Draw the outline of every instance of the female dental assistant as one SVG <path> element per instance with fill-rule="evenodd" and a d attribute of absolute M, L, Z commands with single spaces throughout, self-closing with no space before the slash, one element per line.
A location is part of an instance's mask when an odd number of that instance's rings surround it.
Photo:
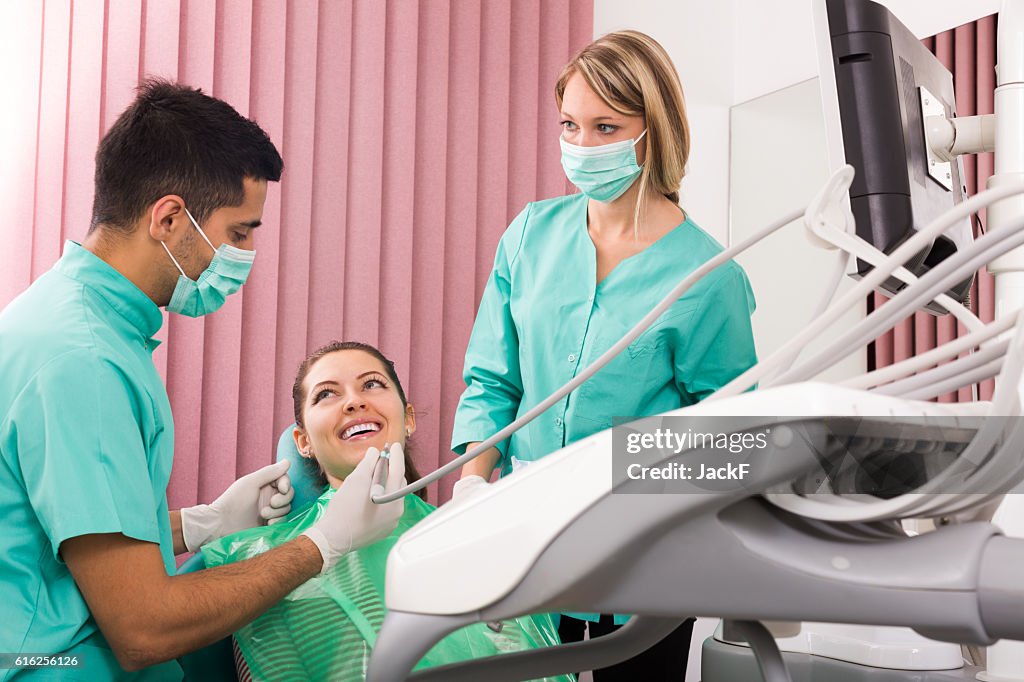
<path fill-rule="evenodd" d="M 690 144 L 681 86 L 671 59 L 657 42 L 640 32 L 624 31 L 603 36 L 576 55 L 563 70 L 554 89 L 561 121 L 562 168 L 581 193 L 528 204 L 507 229 L 497 248 L 494 267 L 482 299 L 466 355 L 464 377 L 467 385 L 456 412 L 452 448 L 460 454 L 513 421 L 575 376 L 620 339 L 684 277 L 723 249 L 677 205 Z M 591 379 L 504 442 L 465 465 L 453 495 L 457 501 L 486 483 L 496 465 L 503 476 L 568 444 L 611 426 L 613 416 L 650 416 L 698 402 L 757 362 L 750 323 L 755 301 L 747 279 L 739 265 L 729 262 L 703 278 L 624 351 Z M 595 673 L 595 679 L 683 679 L 692 620 L 650 650 L 628 661 Z M 562 618 L 562 641 L 582 640 L 584 621 L 590 621 L 592 637 L 612 631 L 629 617 L 579 614 Z"/>

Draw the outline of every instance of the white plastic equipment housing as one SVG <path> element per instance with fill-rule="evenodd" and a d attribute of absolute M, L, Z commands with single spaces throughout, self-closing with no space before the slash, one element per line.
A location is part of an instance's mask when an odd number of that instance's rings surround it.
<path fill-rule="evenodd" d="M 401 537 L 388 557 L 385 595 L 387 609 L 418 613 L 454 615 L 478 611 L 492 605 L 512 591 L 523 579 L 544 550 L 570 524 L 601 498 L 612 493 L 612 430 L 607 429 L 552 454 L 504 478 L 461 504 L 444 506 Z M 894 416 L 962 416 L 966 406 L 906 400 L 827 384 L 802 383 L 764 389 L 669 412 L 668 416 Z"/>
<path fill-rule="evenodd" d="M 803 623 L 800 634 L 790 637 L 775 637 L 780 651 L 806 654 L 855 663 L 876 668 L 923 671 L 961 669 L 964 663 L 959 645 L 930 640 L 907 628 L 826 623 Z M 721 624 L 713 634 L 717 640 L 741 646 L 750 646 L 743 642 L 734 642 L 724 639 Z"/>

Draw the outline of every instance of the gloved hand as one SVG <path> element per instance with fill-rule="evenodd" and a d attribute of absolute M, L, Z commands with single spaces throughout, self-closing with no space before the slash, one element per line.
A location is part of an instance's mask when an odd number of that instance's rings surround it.
<path fill-rule="evenodd" d="M 453 488 L 451 502 L 457 504 L 472 497 L 477 493 L 483 491 L 491 484 L 480 475 L 468 475 L 459 479 L 455 484 Z"/>
<path fill-rule="evenodd" d="M 195 551 L 208 542 L 238 531 L 256 526 L 265 521 L 276 521 L 289 513 L 294 493 L 287 472 L 290 463 L 285 459 L 239 478 L 211 504 L 180 509 L 182 532 L 185 544 L 189 551 Z M 271 494 L 267 500 L 266 490 L 270 490 Z"/>
<path fill-rule="evenodd" d="M 370 494 L 374 471 L 378 465 L 379 451 L 371 446 L 367 451 L 363 459 L 337 490 L 327 506 L 321 518 L 303 534 L 316 544 L 324 560 L 321 573 L 328 571 L 342 555 L 387 537 L 396 527 L 404 511 L 404 498 L 380 505 L 373 503 Z M 387 461 L 389 466 L 384 488 L 384 493 L 392 493 L 404 485 L 405 465 L 404 453 L 400 444 L 392 444 L 390 448 L 390 457 Z"/>

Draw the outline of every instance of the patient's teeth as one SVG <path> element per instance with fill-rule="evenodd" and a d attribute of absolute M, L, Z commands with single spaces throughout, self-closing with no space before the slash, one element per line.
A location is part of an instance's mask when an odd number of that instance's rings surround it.
<path fill-rule="evenodd" d="M 347 439 L 362 432 L 375 432 L 380 430 L 380 426 L 378 424 L 370 422 L 360 423 L 345 430 L 342 435 L 342 439 Z"/>

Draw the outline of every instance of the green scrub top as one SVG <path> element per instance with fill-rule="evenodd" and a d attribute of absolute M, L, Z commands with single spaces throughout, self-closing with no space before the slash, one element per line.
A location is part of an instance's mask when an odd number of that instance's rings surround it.
<path fill-rule="evenodd" d="M 61 259 L 0 313 L 0 490 L 0 531 L 6 546 L 0 562 L 0 598 L 5 616 L 0 620 L 0 652 L 78 657 L 76 668 L 0 669 L 1 680 L 182 680 L 183 674 L 175 660 L 131 674 L 119 667 L 58 551 L 63 540 L 85 534 L 117 533 L 146 542 L 158 543 L 169 576 L 175 569 L 166 494 L 172 464 L 173 425 L 167 393 L 151 359 L 163 315 L 150 298 L 108 264 L 74 242 L 67 242 Z"/>
<path fill-rule="evenodd" d="M 466 355 L 464 370 L 465 389 L 455 414 L 452 449 L 462 455 L 468 443 L 487 439 L 546 398 L 604 353 L 675 287 L 686 275 L 722 251 L 722 247 L 688 218 L 645 250 L 624 260 L 598 284 L 596 280 L 596 251 L 587 229 L 587 197 L 581 193 L 529 204 L 514 220 L 499 242 L 493 271 L 484 291 Z M 750 320 L 756 304 L 749 282 L 741 267 L 731 260 L 704 277 L 657 319 L 653 325 L 587 382 L 499 445 L 501 476 L 576 441 L 612 426 L 613 417 L 650 416 L 699 402 L 757 362 Z"/>
<path fill-rule="evenodd" d="M 553 393 L 612 346 L 689 273 L 723 250 L 721 246 L 688 218 L 644 251 L 624 260 L 597 285 L 596 280 L 596 251 L 587 229 L 587 196 L 577 194 L 529 204 L 508 228 L 498 245 L 494 268 L 484 292 L 467 351 L 464 369 L 465 388 L 456 411 L 452 447 L 460 455 L 468 444 L 489 437 Z M 613 417 L 650 416 L 699 402 L 757 362 L 750 321 L 756 304 L 745 272 L 731 260 L 708 274 L 670 307 L 654 324 L 596 375 L 500 445 L 502 474 L 611 426 Z"/>

